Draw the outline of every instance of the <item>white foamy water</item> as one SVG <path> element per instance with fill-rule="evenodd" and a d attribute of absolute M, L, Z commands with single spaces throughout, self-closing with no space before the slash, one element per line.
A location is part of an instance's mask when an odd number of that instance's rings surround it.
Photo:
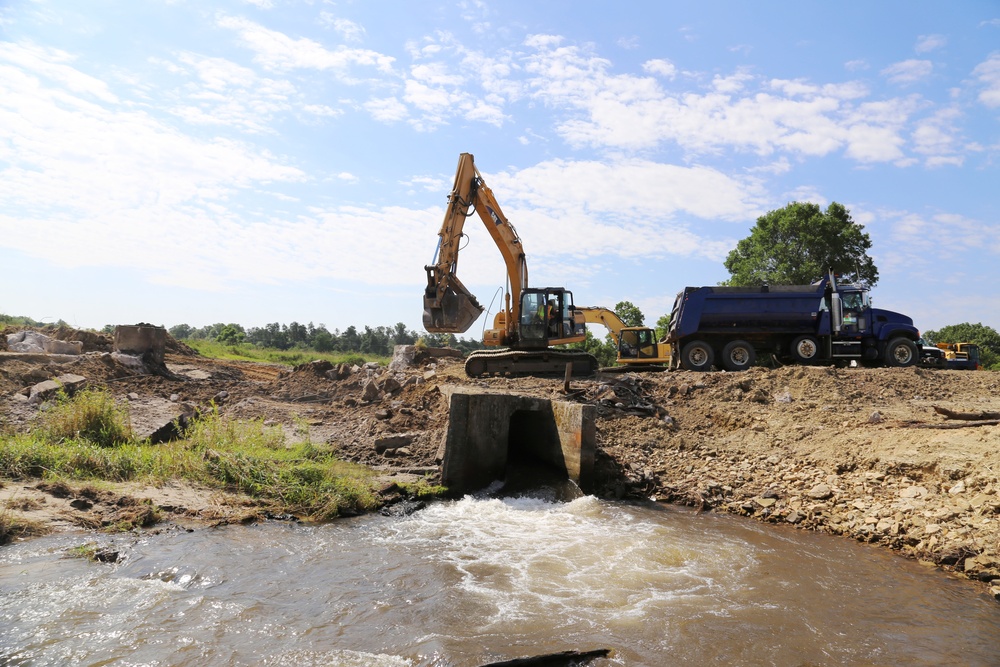
<path fill-rule="evenodd" d="M 604 502 L 588 497 L 561 504 L 534 499 L 467 499 L 438 503 L 410 517 L 394 519 L 373 516 L 316 526 L 277 523 L 136 536 L 61 535 L 0 548 L 0 665 L 201 665 L 474 667 L 486 662 L 573 649 L 611 648 L 613 655 L 592 665 L 994 665 L 1000 652 L 1000 606 L 972 587 L 886 553 L 844 540 L 677 509 Z M 121 550 L 123 561 L 112 566 L 65 556 L 67 549 L 95 539 Z"/>

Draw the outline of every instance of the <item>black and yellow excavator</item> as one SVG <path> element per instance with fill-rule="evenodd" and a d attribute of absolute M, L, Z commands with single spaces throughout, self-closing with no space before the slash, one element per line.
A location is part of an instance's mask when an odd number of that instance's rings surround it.
<path fill-rule="evenodd" d="M 603 324 L 610 332 L 617 348 L 617 368 L 602 368 L 601 372 L 660 371 L 669 370 L 671 363 L 671 347 L 669 343 L 657 341 L 655 330 L 641 326 L 627 326 L 614 311 L 603 307 L 580 307 L 587 324 Z"/>
<path fill-rule="evenodd" d="M 475 351 L 468 356 L 465 368 L 468 376 L 497 375 L 563 374 L 570 364 L 574 375 L 591 375 L 597 370 L 598 363 L 594 356 L 581 350 L 553 349 L 553 346 L 584 341 L 586 332 L 585 314 L 574 306 L 572 292 L 561 287 L 529 288 L 527 263 L 521 240 L 475 166 L 473 154 L 461 153 L 433 264 L 425 266 L 428 281 L 423 300 L 423 324 L 426 331 L 433 333 L 464 333 L 485 310 L 458 278 L 457 269 L 465 221 L 474 208 L 500 251 L 506 266 L 506 287 L 503 307 L 495 316 L 492 328 L 484 330 L 483 342 L 489 348 L 504 348 Z"/>

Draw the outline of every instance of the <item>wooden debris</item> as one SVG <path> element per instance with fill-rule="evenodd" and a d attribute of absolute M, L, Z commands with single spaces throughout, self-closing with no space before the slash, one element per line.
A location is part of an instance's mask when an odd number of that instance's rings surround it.
<path fill-rule="evenodd" d="M 935 412 L 949 419 L 973 421 L 994 420 L 1000 420 L 1000 412 L 961 413 L 937 406 L 932 406 Z"/>

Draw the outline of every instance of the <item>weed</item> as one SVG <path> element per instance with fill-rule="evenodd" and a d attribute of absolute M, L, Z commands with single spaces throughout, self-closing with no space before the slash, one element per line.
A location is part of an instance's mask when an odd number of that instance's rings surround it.
<path fill-rule="evenodd" d="M 88 389 L 69 397 L 60 391 L 54 407 L 46 413 L 43 422 L 43 429 L 47 437 L 53 440 L 83 439 L 103 447 L 113 447 L 130 441 L 133 437 L 128 410 L 117 405 L 108 391 L 93 389 Z"/>
<path fill-rule="evenodd" d="M 80 558 L 91 561 L 95 561 L 98 550 L 98 546 L 96 542 L 89 542 L 84 544 L 73 547 L 67 550 L 66 553 L 69 557 Z"/>

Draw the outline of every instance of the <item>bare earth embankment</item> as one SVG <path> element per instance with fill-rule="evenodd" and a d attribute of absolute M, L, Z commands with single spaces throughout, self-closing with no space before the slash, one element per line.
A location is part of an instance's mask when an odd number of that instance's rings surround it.
<path fill-rule="evenodd" d="M 756 368 L 744 374 L 676 372 L 574 380 L 567 396 L 561 379 L 467 379 L 460 360 L 425 356 L 404 367 L 345 369 L 318 362 L 290 370 L 274 365 L 208 360 L 172 344 L 165 374 L 147 375 L 113 358 L 100 340 L 86 342 L 83 356 L 50 358 L 0 353 L 0 427 L 13 431 L 30 429 L 43 404 L 24 390 L 43 380 L 69 373 L 84 377 L 90 386 L 106 387 L 129 406 L 136 429 L 151 428 L 184 405 L 203 407 L 214 401 L 221 414 L 282 425 L 291 440 L 304 437 L 336 448 L 342 458 L 380 469 L 387 479 L 435 474 L 439 445 L 447 424 L 447 407 L 439 385 L 458 384 L 595 404 L 598 413 L 597 495 L 610 498 L 651 497 L 859 539 L 950 569 L 990 585 L 994 595 L 1000 595 L 1000 429 L 993 413 L 1000 413 L 1000 373 L 919 369 L 838 369 L 823 367 Z M 0 481 L 0 510 L 58 526 L 100 526 L 146 498 L 173 524 L 192 527 L 259 516 L 245 497 L 178 483 L 157 487 L 130 485 L 84 489 L 33 479 Z M 980 419 L 949 419 L 933 409 L 937 407 Z M 406 434 L 402 445 L 385 446 L 387 435 Z"/>

